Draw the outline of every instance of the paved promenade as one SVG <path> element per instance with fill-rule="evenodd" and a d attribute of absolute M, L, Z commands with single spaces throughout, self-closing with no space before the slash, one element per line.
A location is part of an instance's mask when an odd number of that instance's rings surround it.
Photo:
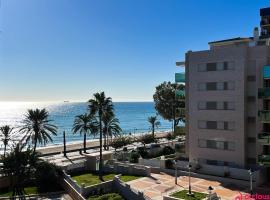
<path fill-rule="evenodd" d="M 52 145 L 50 146 L 37 148 L 37 151 L 42 154 L 45 155 L 54 154 L 58 154 L 63 152 L 63 145 Z M 78 151 L 81 149 L 83 149 L 83 139 L 82 141 L 78 141 L 66 144 L 66 150 L 69 151 Z M 87 140 L 87 145 L 86 143 L 87 149 L 99 148 L 99 140 L 97 139 L 93 139 L 91 140 Z M 169 133 L 167 132 L 164 132 L 160 133 L 156 133 L 156 138 L 164 138 Z M 140 137 L 140 135 L 136 135 L 135 137 Z M 133 136 L 130 137 L 134 137 L 134 135 Z"/>

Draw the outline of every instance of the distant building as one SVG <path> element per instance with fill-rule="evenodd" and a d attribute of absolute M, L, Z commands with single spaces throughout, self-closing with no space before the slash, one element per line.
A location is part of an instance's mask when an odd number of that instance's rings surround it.
<path fill-rule="evenodd" d="M 178 61 L 176 64 L 185 66 L 186 102 L 186 112 L 187 152 L 190 163 L 197 163 L 245 168 L 257 168 L 262 165 L 266 166 L 270 166 L 270 8 L 265 8 L 260 10 L 261 19 L 260 28 L 254 28 L 253 37 L 239 38 L 241 37 L 218 41 L 209 42 L 210 50 L 196 51 L 187 51 L 184 63 Z M 268 168 L 268 175 L 270 181 L 270 171 Z"/>

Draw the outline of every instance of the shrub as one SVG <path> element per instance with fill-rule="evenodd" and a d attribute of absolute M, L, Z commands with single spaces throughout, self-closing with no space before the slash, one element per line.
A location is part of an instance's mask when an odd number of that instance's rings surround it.
<path fill-rule="evenodd" d="M 167 159 L 165 162 L 165 167 L 168 169 L 175 169 L 173 168 L 174 166 L 174 161 L 170 159 Z"/>
<path fill-rule="evenodd" d="M 143 158 L 148 158 L 149 154 L 147 150 L 145 150 L 147 149 L 143 147 L 139 147 L 138 150 L 139 155 Z"/>
<path fill-rule="evenodd" d="M 110 145 L 116 150 L 117 149 L 125 146 L 132 143 L 132 141 L 130 137 L 124 137 L 120 136 L 122 137 L 118 137 L 113 140 Z"/>
<path fill-rule="evenodd" d="M 138 158 L 139 160 L 140 154 L 136 151 L 132 151 L 130 157 L 130 162 L 133 163 L 138 163 Z"/>
<path fill-rule="evenodd" d="M 166 137 L 168 139 L 166 140 L 171 140 L 175 139 L 175 136 L 173 134 L 169 133 L 168 133 Z"/>
<path fill-rule="evenodd" d="M 175 152 L 175 151 L 172 147 L 168 146 L 165 146 L 162 151 L 163 156 L 164 155 L 168 155 L 176 153 Z"/>
<path fill-rule="evenodd" d="M 105 194 L 96 196 L 89 197 L 88 200 L 124 200 L 124 199 L 123 197 L 116 193 L 107 193 L 109 194 Z"/>
<path fill-rule="evenodd" d="M 39 162 L 36 167 L 36 171 L 35 176 L 38 189 L 39 192 L 47 192 L 58 191 L 60 188 L 59 184 L 59 179 L 62 174 L 62 172 L 60 168 L 55 165 L 51 163 L 45 162 Z"/>
<path fill-rule="evenodd" d="M 153 135 L 152 134 L 149 134 L 141 136 L 140 140 L 144 145 L 147 144 L 153 143 L 157 141 Z"/>

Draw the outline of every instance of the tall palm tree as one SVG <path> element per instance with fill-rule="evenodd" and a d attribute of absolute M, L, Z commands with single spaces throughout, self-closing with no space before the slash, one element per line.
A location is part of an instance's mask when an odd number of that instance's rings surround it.
<path fill-rule="evenodd" d="M 26 114 L 21 127 L 19 131 L 25 134 L 24 138 L 23 139 L 27 142 L 31 139 L 34 144 L 33 152 L 34 151 L 35 153 L 36 149 L 37 143 L 44 144 L 44 145 L 50 141 L 52 141 L 52 139 L 51 135 L 57 135 L 57 128 L 54 124 L 49 124 L 53 121 L 48 119 L 49 115 L 46 109 L 34 109 L 36 110 L 29 109 Z"/>
<path fill-rule="evenodd" d="M 148 121 L 151 125 L 152 136 L 154 137 L 155 132 L 155 128 L 158 128 L 159 127 L 161 123 L 157 120 L 157 116 L 150 116 L 149 118 L 148 116 Z"/>
<path fill-rule="evenodd" d="M 101 93 L 96 93 L 93 95 L 93 99 L 90 99 L 89 102 L 89 107 L 90 115 L 96 115 L 98 118 L 99 125 L 99 129 L 100 139 L 99 137 L 100 143 L 100 152 L 99 171 L 99 177 L 102 181 L 103 180 L 102 175 L 103 160 L 102 157 L 102 140 L 103 130 L 102 119 L 106 113 L 112 113 L 114 109 L 113 107 L 112 100 L 110 97 L 106 97 L 104 92 L 99 92 Z"/>
<path fill-rule="evenodd" d="M 121 127 L 119 125 L 119 120 L 115 117 L 114 113 L 106 113 L 103 117 L 102 119 L 104 127 L 103 129 L 103 133 L 105 137 L 105 141 L 107 137 L 106 145 L 107 143 L 107 150 L 109 147 L 109 136 L 112 139 L 113 136 L 119 136 L 122 131 Z"/>
<path fill-rule="evenodd" d="M 96 134 L 98 129 L 98 123 L 93 115 L 88 115 L 87 113 L 85 114 L 76 116 L 74 122 L 72 131 L 75 133 L 79 132 L 79 133 L 84 135 L 84 153 L 86 153 L 86 138 L 87 134 Z"/>
<path fill-rule="evenodd" d="M 1 139 L 4 145 L 4 158 L 6 153 L 6 148 L 8 144 L 11 139 L 12 131 L 13 133 L 13 128 L 9 127 L 11 126 L 6 125 L 1 127 L 0 128 L 0 132 L 3 137 L 1 138 L 3 139 Z"/>

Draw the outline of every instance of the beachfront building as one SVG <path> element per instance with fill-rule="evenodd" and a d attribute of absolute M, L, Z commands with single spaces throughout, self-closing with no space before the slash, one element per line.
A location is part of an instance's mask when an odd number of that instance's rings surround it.
<path fill-rule="evenodd" d="M 187 51 L 184 62 L 177 62 L 176 65 L 185 65 L 186 102 L 186 133 L 187 154 L 191 163 L 233 167 L 238 168 L 250 168 L 254 169 L 264 165 L 270 164 L 270 8 L 265 8 L 260 10 L 261 19 L 260 28 L 254 28 L 253 37 L 238 38 L 209 42 L 209 50 L 195 51 Z M 270 170 L 268 170 L 268 177 L 270 181 Z"/>

